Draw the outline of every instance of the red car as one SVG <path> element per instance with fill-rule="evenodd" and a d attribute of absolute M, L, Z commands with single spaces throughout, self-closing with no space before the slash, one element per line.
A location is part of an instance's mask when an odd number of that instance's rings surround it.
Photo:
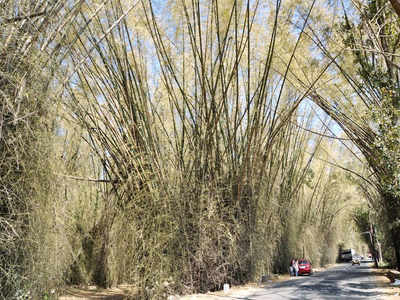
<path fill-rule="evenodd" d="M 310 261 L 305 259 L 302 259 L 298 261 L 299 269 L 298 274 L 301 275 L 306 274 L 311 275 L 313 273 L 312 269 L 312 265 Z"/>

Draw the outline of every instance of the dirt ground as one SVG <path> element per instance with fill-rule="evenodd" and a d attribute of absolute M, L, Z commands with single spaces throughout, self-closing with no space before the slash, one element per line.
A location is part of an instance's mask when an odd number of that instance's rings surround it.
<path fill-rule="evenodd" d="M 106 290 L 102 290 L 92 286 L 92 287 L 81 288 L 73 287 L 66 289 L 63 296 L 59 297 L 60 300 L 81 300 L 86 299 L 90 300 L 94 299 L 103 300 L 113 300 L 130 299 L 129 295 L 135 294 L 132 286 L 122 285 L 115 288 Z M 167 300 L 215 300 L 223 298 L 229 300 L 229 296 L 234 294 L 236 296 L 240 295 L 244 297 L 260 290 L 272 283 L 282 281 L 290 280 L 290 276 L 286 274 L 282 275 L 274 275 L 265 283 L 251 283 L 242 286 L 230 287 L 228 292 L 221 291 L 215 292 L 211 292 L 204 294 L 198 294 L 182 296 L 170 296 Z M 393 286 L 390 281 L 386 276 L 388 269 L 373 269 L 374 274 L 379 288 L 384 296 L 382 300 L 400 300 L 400 286 Z M 332 265 L 325 268 L 314 269 L 316 273 L 335 265 Z"/>
<path fill-rule="evenodd" d="M 390 270 L 388 269 L 374 269 L 373 271 L 376 277 L 376 281 L 379 287 L 383 294 L 388 295 L 383 297 L 384 300 L 391 300 L 400 299 L 400 286 L 393 286 L 390 281 L 388 277 L 384 275 Z"/>
<path fill-rule="evenodd" d="M 94 286 L 82 287 L 70 287 L 64 290 L 63 296 L 61 296 L 57 299 L 61 300 L 82 300 L 87 299 L 116 300 L 129 299 L 129 295 L 132 295 L 134 292 L 134 288 L 128 285 L 124 286 L 125 285 L 121 285 L 115 288 L 104 290 L 105 289 L 100 289 Z"/>

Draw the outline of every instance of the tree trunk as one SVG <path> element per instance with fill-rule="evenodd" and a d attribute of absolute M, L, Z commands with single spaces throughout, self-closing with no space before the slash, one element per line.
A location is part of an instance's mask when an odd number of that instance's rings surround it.
<path fill-rule="evenodd" d="M 369 237 L 370 235 L 371 248 L 374 261 L 375 267 L 376 268 L 378 268 L 378 264 L 377 253 L 375 242 L 375 233 L 372 229 L 372 225 L 370 225 L 370 231 Z"/>
<path fill-rule="evenodd" d="M 392 240 L 392 245 L 394 249 L 396 262 L 396 267 L 400 272 L 400 227 L 397 223 L 400 215 L 400 199 L 394 195 L 390 193 L 386 193 L 383 198 L 385 206 L 388 223 L 391 229 L 389 233 Z"/>
<path fill-rule="evenodd" d="M 396 267 L 400 272 L 400 228 L 398 227 L 394 227 L 392 230 L 392 240 L 395 253 L 396 261 Z"/>
<path fill-rule="evenodd" d="M 400 17 L 400 0 L 390 0 L 391 3 L 393 8 L 399 17 Z"/>

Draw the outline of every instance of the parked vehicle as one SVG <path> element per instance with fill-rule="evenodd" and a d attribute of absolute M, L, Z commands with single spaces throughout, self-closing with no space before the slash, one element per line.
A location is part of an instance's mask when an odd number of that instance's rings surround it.
<path fill-rule="evenodd" d="M 312 269 L 312 265 L 310 261 L 306 259 L 300 259 L 298 265 L 299 265 L 299 269 L 298 274 L 301 275 L 306 274 L 311 275 L 313 273 Z"/>

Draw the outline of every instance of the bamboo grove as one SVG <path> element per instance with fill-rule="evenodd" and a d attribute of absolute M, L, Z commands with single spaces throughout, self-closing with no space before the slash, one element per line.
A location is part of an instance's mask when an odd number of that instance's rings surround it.
<path fill-rule="evenodd" d="M 164 298 L 169 294 L 201 292 L 220 289 L 224 283 L 238 284 L 257 280 L 264 274 L 286 272 L 290 258 L 307 256 L 318 266 L 335 262 L 339 245 L 357 245 L 362 252 L 362 240 L 352 219 L 352 209 L 367 200 L 371 205 L 379 201 L 379 181 L 365 187 L 370 157 L 352 127 L 354 114 L 347 119 L 331 111 L 339 98 L 355 89 L 340 59 L 342 51 L 318 40 L 318 31 L 313 29 L 325 6 L 317 1 L 264 1 L 260 0 L 104 1 L 17 1 L 0 1 L 0 97 L 1 101 L 0 138 L 1 155 L 0 232 L 0 289 L 2 298 L 40 297 L 54 290 L 59 294 L 66 285 L 95 284 L 104 287 L 126 284 L 133 285 L 137 298 Z M 332 70 L 341 70 L 343 90 L 332 89 L 327 78 L 339 75 Z M 366 157 L 354 160 L 354 141 Z M 382 217 L 387 213 L 374 207 L 373 215 Z M 338 137 L 337 122 L 348 136 Z M 323 53 L 316 64 L 315 49 Z"/>

